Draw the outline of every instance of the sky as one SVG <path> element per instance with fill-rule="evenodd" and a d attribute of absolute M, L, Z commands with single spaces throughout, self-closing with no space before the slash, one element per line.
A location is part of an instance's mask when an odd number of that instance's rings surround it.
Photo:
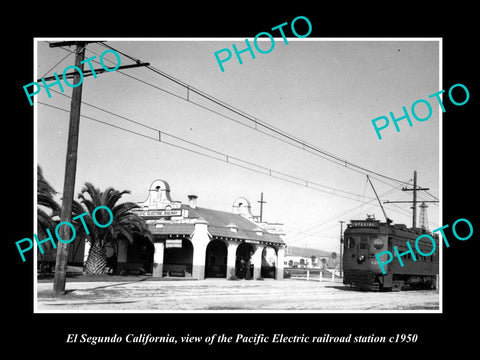
<path fill-rule="evenodd" d="M 215 59 L 214 52 L 237 45 L 238 50 L 246 47 L 244 38 L 218 39 L 177 39 L 135 40 L 107 40 L 107 44 L 127 55 L 151 64 L 155 68 L 242 111 L 325 151 L 362 167 L 412 184 L 414 169 L 418 174 L 418 185 L 430 188 L 429 192 L 438 198 L 440 193 L 439 105 L 428 96 L 442 89 L 440 79 L 440 45 L 438 39 L 418 40 L 357 40 L 310 38 L 288 38 L 288 45 L 276 37 L 274 49 L 268 54 L 255 53 L 255 60 L 247 52 L 242 54 L 243 65 L 233 55 L 221 71 Z M 186 202 L 189 194 L 198 194 L 198 206 L 231 212 L 233 201 L 242 195 L 251 201 L 253 214 L 258 215 L 260 194 L 264 193 L 264 221 L 284 223 L 285 240 L 288 245 L 312 247 L 328 251 L 339 251 L 340 220 L 364 219 L 368 213 L 385 220 L 376 200 L 367 204 L 374 195 L 365 175 L 280 141 L 239 123 L 251 125 L 248 121 L 225 111 L 191 92 L 187 102 L 185 89 L 147 68 L 134 68 L 84 78 L 81 114 L 157 138 L 159 133 L 98 110 L 103 109 L 230 156 L 305 180 L 360 195 L 356 201 L 281 180 L 95 122 L 85 117 L 81 118 L 75 194 L 79 193 L 84 183 L 88 181 L 103 190 L 108 187 L 132 191 L 123 200 L 138 202 L 145 201 L 151 183 L 158 178 L 170 183 L 171 199 Z M 36 117 L 37 145 L 36 158 L 46 178 L 57 192 L 62 192 L 63 185 L 69 114 L 56 108 L 70 109 L 70 98 L 54 92 L 50 98 L 42 90 L 36 97 Z M 405 120 L 399 122 L 400 132 L 395 131 L 393 124 L 382 132 L 382 141 L 377 138 L 371 120 L 392 112 L 400 118 L 404 105 L 408 110 L 417 99 L 428 99 L 433 109 L 432 117 L 423 123 L 412 119 L 414 125 L 410 128 Z M 74 63 L 74 55 L 63 48 L 50 48 L 44 38 L 37 41 L 36 78 L 62 73 L 65 68 Z M 372 181 L 382 201 L 411 200 L 412 193 L 403 191 L 400 184 L 373 176 Z M 410 204 L 385 204 L 386 215 L 397 223 L 411 224 Z M 430 229 L 441 226 L 439 204 L 429 203 L 428 214 Z M 97 43 L 87 45 L 86 57 L 98 56 L 107 49 Z M 194 102 L 229 115 L 230 119 L 197 106 Z M 133 64 L 132 60 L 121 54 L 122 65 Z M 162 138 L 183 146 L 186 145 L 163 134 Z M 431 195 L 421 192 L 419 199 L 432 200 Z M 420 104 L 416 109 L 420 117 L 426 114 Z M 105 64 L 116 59 L 110 54 L 105 57 Z M 64 94 L 70 96 L 72 90 L 65 85 Z M 267 49 L 270 43 L 260 44 Z"/>

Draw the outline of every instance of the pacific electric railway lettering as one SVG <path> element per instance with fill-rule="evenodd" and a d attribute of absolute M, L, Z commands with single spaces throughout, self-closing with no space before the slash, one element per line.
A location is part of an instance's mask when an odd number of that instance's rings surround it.
<path fill-rule="evenodd" d="M 432 107 L 428 101 L 424 99 L 419 99 L 412 103 L 411 109 L 410 109 L 414 119 L 421 122 L 429 120 L 432 115 Z M 469 101 L 470 93 L 465 85 L 459 83 L 450 87 L 448 94 L 451 103 L 457 106 L 463 106 Z M 379 140 L 381 140 L 380 130 L 386 129 L 389 125 L 390 121 L 388 117 L 384 116 L 381 116 L 371 120 L 375 131 Z M 405 119 L 411 128 L 413 124 L 406 107 L 404 105 L 402 108 L 404 115 L 396 118 L 392 111 L 389 113 L 397 132 L 400 132 L 398 122 Z M 452 95 L 453 90 L 457 88 L 461 88 L 465 94 L 465 99 L 461 102 L 454 99 Z M 441 100 L 440 95 L 446 91 L 442 90 L 433 94 L 429 95 L 429 98 L 436 98 L 443 112 L 446 112 L 444 105 Z M 421 103 L 426 108 L 428 113 L 427 115 L 419 116 L 419 107 Z M 377 124 L 380 120 L 384 123 L 379 128 Z"/>
<path fill-rule="evenodd" d="M 428 257 L 434 254 L 437 246 L 434 238 L 428 234 L 422 234 L 416 238 L 414 246 L 417 252 L 420 256 Z M 473 227 L 470 221 L 464 218 L 462 218 L 455 221 L 452 226 L 452 232 L 457 239 L 463 241 L 468 240 L 473 234 Z M 375 255 L 382 272 L 385 276 L 386 273 L 385 266 L 393 261 L 395 255 L 390 251 L 384 251 Z M 402 257 L 410 254 L 413 261 L 417 261 L 413 248 L 409 241 L 406 241 L 407 251 L 400 253 L 397 246 L 392 247 L 401 267 L 404 267 L 404 263 Z M 469 234 L 463 237 L 458 234 L 456 228 L 457 224 L 461 222 L 467 223 L 469 230 Z M 432 244 L 432 249 L 427 253 L 422 251 L 419 246 L 419 240 L 424 238 L 428 239 Z M 451 246 L 450 245 L 444 232 L 444 230 L 450 226 L 448 224 L 432 231 L 431 233 L 440 232 L 447 248 Z"/>
<path fill-rule="evenodd" d="M 258 53 L 263 54 L 268 54 L 275 48 L 275 42 L 273 36 L 268 32 L 260 32 L 254 37 L 253 44 Z M 304 38 L 310 35 L 312 29 L 312 25 L 309 19 L 303 16 L 299 16 L 294 18 L 290 26 L 292 33 L 298 38 Z M 232 58 L 232 51 L 228 48 L 224 48 L 215 52 L 214 54 L 218 64 L 223 73 L 225 70 L 223 64 Z M 255 59 L 255 53 L 248 39 L 245 38 L 246 48 L 239 51 L 236 45 L 232 43 L 232 47 L 240 65 L 243 64 L 241 56 L 242 53 L 249 52 L 252 58 Z M 299 20 L 303 20 L 308 26 L 308 31 L 302 35 L 298 33 L 295 24 Z M 270 42 L 270 47 L 267 49 L 262 49 L 258 44 L 258 38 L 261 36 L 265 36 L 269 38 Z M 283 30 L 284 26 L 288 25 L 288 21 L 281 24 L 270 29 L 273 30 L 279 30 L 285 44 L 288 45 L 288 41 Z M 222 52 L 226 56 L 219 57 Z"/>
<path fill-rule="evenodd" d="M 150 216 L 157 217 L 176 216 L 181 216 L 183 211 L 179 210 L 139 210 L 134 212 L 140 216 Z"/>

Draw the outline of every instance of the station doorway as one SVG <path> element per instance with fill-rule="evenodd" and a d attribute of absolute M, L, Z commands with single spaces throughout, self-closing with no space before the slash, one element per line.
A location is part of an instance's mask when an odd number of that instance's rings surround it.
<path fill-rule="evenodd" d="M 252 258 L 254 251 L 254 247 L 250 244 L 246 243 L 242 243 L 237 247 L 236 254 L 236 258 L 235 273 L 238 279 L 243 279 L 250 280 L 253 278 L 254 266 Z"/>
<path fill-rule="evenodd" d="M 221 240 L 213 240 L 208 243 L 206 250 L 205 269 L 205 278 L 226 278 L 227 268 L 227 245 Z"/>
<path fill-rule="evenodd" d="M 263 278 L 270 278 L 275 279 L 277 255 L 276 249 L 270 246 L 266 246 L 263 250 L 262 253 L 261 276 Z"/>
<path fill-rule="evenodd" d="M 163 276 L 167 276 L 192 277 L 193 252 L 193 246 L 190 240 L 186 239 L 166 239 L 165 244 L 163 270 Z"/>

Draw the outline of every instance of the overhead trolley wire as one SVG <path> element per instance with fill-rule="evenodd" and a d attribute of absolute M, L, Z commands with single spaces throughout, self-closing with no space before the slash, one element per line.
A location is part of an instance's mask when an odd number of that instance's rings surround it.
<path fill-rule="evenodd" d="M 150 65 L 146 68 L 184 88 L 187 92 L 185 96 L 180 95 L 144 80 L 138 78 L 121 71 L 116 71 L 123 75 L 150 86 L 156 89 L 174 96 L 178 98 L 191 103 L 211 112 L 266 135 L 315 155 L 362 174 L 369 173 L 398 183 L 410 185 L 410 183 L 384 175 L 380 173 L 362 167 L 310 144 L 286 132 L 248 114 L 178 79 Z M 248 125 L 232 117 L 213 109 L 194 100 L 189 96 L 189 92 L 199 95 L 202 98 L 254 123 L 254 127 Z M 102 42 L 97 43 L 113 50 L 136 62 L 140 60 L 110 46 Z M 278 174 L 287 176 L 300 181 L 305 182 L 305 186 L 318 184 L 311 182 L 278 172 Z M 381 180 L 374 176 L 371 177 L 389 186 L 393 186 Z M 261 130 L 262 127 L 275 133 L 271 134 Z M 71 53 L 74 51 L 60 47 Z M 438 200 L 432 194 L 428 194 Z M 236 159 L 233 157 L 227 157 L 227 158 Z M 361 195 L 355 194 L 358 198 Z M 324 187 L 328 187 L 324 185 L 318 185 Z M 200 146 L 196 143 L 195 146 Z M 88 50 L 94 53 L 94 51 Z M 347 193 L 346 191 L 341 191 Z"/>
<path fill-rule="evenodd" d="M 323 226 L 335 220 L 344 216 L 350 212 L 352 212 L 359 208 L 376 202 L 376 198 L 374 198 L 369 201 L 365 203 L 332 216 L 318 223 L 313 224 L 309 225 L 304 228 L 293 232 L 296 234 L 291 235 L 284 240 L 287 241 L 293 238 L 303 234 L 301 233 L 312 231 L 312 230 Z M 386 206 L 384 207 L 388 209 L 406 216 L 411 214 L 406 214 L 406 212 L 397 211 Z M 393 188 L 383 193 L 381 196 L 384 196 L 398 189 Z M 324 231 L 329 228 L 321 230 Z M 373 206 L 379 206 L 374 204 Z"/>
<path fill-rule="evenodd" d="M 120 71 L 121 74 L 131 78 L 183 100 L 191 103 L 211 112 L 235 122 L 241 125 L 257 131 L 263 134 L 292 146 L 293 146 L 354 171 L 364 174 L 369 173 L 377 176 L 371 176 L 377 180 L 389 186 L 393 186 L 376 177 L 380 177 L 406 185 L 410 185 L 410 183 L 367 169 L 319 148 L 292 135 L 284 131 L 226 103 L 178 79 L 173 76 L 150 65 L 145 68 L 186 89 L 186 95 L 180 95 L 156 85 L 154 85 L 146 81 Z M 202 98 L 254 123 L 254 127 L 249 125 L 210 107 L 202 104 L 192 99 L 189 95 L 190 91 L 198 95 Z M 141 60 L 125 53 L 103 42 L 98 42 L 98 44 L 115 51 L 121 54 L 135 62 L 140 62 Z M 260 128 L 270 130 L 273 133 L 268 133 Z"/>
<path fill-rule="evenodd" d="M 93 108 L 104 112 L 156 132 L 156 136 L 151 136 L 116 125 L 82 114 L 81 116 L 87 119 L 121 130 L 156 141 L 213 159 L 225 162 L 229 164 L 291 183 L 309 188 L 332 195 L 342 197 L 351 200 L 364 202 L 365 197 L 355 193 L 324 185 L 292 175 L 241 159 L 182 138 L 152 127 L 99 107 L 82 101 L 82 103 Z M 216 156 L 173 143 L 165 140 L 165 136 L 169 137 L 189 145 L 191 145 L 210 152 Z M 60 110 L 65 112 L 69 112 L 69 110 L 43 102 L 38 101 L 39 104 Z M 67 97 L 69 96 L 52 89 L 50 90 Z M 372 197 L 368 199 L 374 200 Z"/>
<path fill-rule="evenodd" d="M 165 89 L 169 84 L 158 86 L 149 82 L 121 71 L 117 71 L 123 75 L 178 98 L 191 103 L 211 112 L 266 135 L 320 157 L 363 174 L 362 170 L 389 180 L 410 185 L 411 182 L 406 182 L 377 173 L 356 165 L 337 156 L 320 149 L 297 138 L 244 112 L 193 87 L 149 65 L 147 69 L 156 73 L 168 80 L 186 89 L 186 95 L 175 93 L 175 86 L 170 86 L 170 90 Z M 266 167 L 236 158 L 170 134 L 161 131 L 155 128 L 93 105 L 81 102 L 91 107 L 156 132 L 158 132 L 158 137 L 150 136 L 84 115 L 82 117 L 99 123 L 108 126 L 175 147 L 209 158 L 226 162 L 232 165 L 285 181 L 297 185 L 304 186 L 310 189 L 364 203 L 354 209 L 372 203 L 375 199 L 313 182 L 291 175 L 270 169 Z M 201 103 L 191 96 L 189 92 L 201 96 L 199 100 L 204 99 L 214 104 L 254 123 L 253 127 L 245 124 L 234 117 Z M 185 147 L 161 139 L 161 134 L 213 153 L 223 158 L 213 156 Z M 293 243 L 318 234 L 308 234 L 304 237 L 306 229 L 292 236 L 285 241 Z M 109 46 L 108 47 L 114 50 L 136 62 L 141 61 Z M 47 74 L 56 66 L 67 58 L 73 51 L 66 49 L 69 53 L 50 69 Z M 58 107 L 40 102 L 39 103 L 65 112 L 69 111 Z M 400 190 L 374 176 L 370 176 L 396 190 Z M 310 231 L 323 225 L 323 224 L 310 227 Z M 235 160 L 250 166 L 245 166 L 231 161 Z M 332 192 L 317 188 L 315 186 L 332 190 Z M 428 195 L 438 200 L 434 195 L 426 191 Z M 263 128 L 272 131 L 272 133 L 264 132 Z M 359 198 L 370 199 L 367 203 Z M 144 76 L 139 70 L 134 72 Z M 341 194 L 346 194 L 357 197 L 355 198 Z M 96 53 L 89 48 L 89 52 Z M 52 89 L 50 91 L 58 92 Z M 67 97 L 67 95 L 59 93 Z M 396 212 L 394 209 L 389 209 Z"/>
<path fill-rule="evenodd" d="M 236 122 L 267 135 L 271 135 L 258 129 L 261 127 L 297 144 L 297 145 L 287 142 L 286 143 L 317 155 L 321 154 L 323 158 L 327 157 L 335 163 L 364 174 L 366 173 L 373 174 L 380 177 L 406 185 L 410 185 L 410 183 L 405 181 L 394 178 L 374 171 L 353 163 L 336 155 L 330 153 L 296 137 L 274 126 L 228 104 L 223 101 L 200 90 L 158 69 L 149 64 L 146 68 L 163 77 L 183 87 L 188 92 L 192 92 L 209 101 L 233 113 L 254 123 L 254 127 L 245 124 L 237 121 Z M 205 106 L 200 105 L 188 98 L 176 94 L 174 95 L 186 101 L 191 102 L 208 110 L 232 120 L 233 119 L 209 108 Z M 134 61 L 141 61 L 101 41 L 99 44 L 118 52 Z M 280 140 L 278 137 L 272 136 L 278 140 Z"/>

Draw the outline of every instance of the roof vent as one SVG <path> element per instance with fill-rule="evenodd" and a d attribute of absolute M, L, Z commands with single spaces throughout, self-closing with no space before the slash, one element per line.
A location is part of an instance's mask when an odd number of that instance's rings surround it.
<path fill-rule="evenodd" d="M 236 225 L 232 223 L 231 223 L 227 225 L 227 228 L 231 229 L 229 230 L 236 233 L 238 230 L 238 229 L 237 225 Z"/>
<path fill-rule="evenodd" d="M 256 228 L 255 231 L 257 236 L 263 236 L 263 230 L 258 228 Z"/>

